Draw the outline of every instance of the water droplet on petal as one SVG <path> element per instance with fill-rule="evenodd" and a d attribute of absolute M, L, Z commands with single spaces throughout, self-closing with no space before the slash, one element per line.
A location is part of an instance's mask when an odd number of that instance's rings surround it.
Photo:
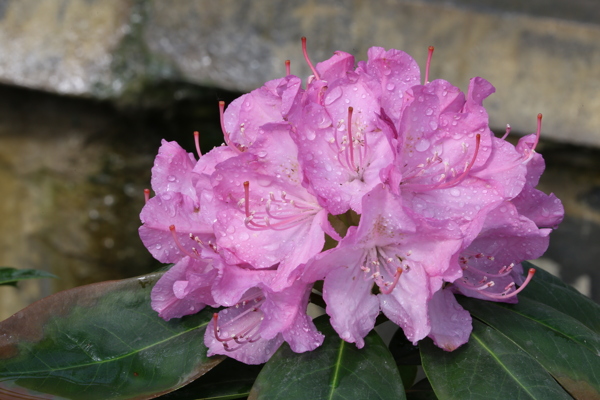
<path fill-rule="evenodd" d="M 415 146 L 415 150 L 422 152 L 426 150 L 430 147 L 430 142 L 426 139 L 422 139 L 416 143 Z"/>
<path fill-rule="evenodd" d="M 452 188 L 450 191 L 450 193 L 451 195 L 456 197 L 460 196 L 460 190 L 456 188 Z"/>
<path fill-rule="evenodd" d="M 386 87 L 388 91 L 389 90 L 390 91 L 394 90 L 395 86 L 393 83 L 388 83 Z"/>

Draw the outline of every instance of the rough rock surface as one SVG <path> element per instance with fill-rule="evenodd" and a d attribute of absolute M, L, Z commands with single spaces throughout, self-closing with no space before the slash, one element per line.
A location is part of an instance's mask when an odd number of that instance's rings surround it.
<path fill-rule="evenodd" d="M 500 130 L 509 122 L 518 133 L 534 131 L 537 112 L 545 115 L 545 136 L 559 141 L 599 146 L 600 106 L 600 28 L 597 9 L 590 0 L 570 1 L 568 7 L 559 0 L 548 2 L 491 1 L 391 0 L 374 2 L 363 0 L 276 0 L 268 2 L 229 0 L 210 2 L 200 0 L 175 2 L 131 0 L 90 1 L 86 0 L 4 0 L 0 9 L 0 81 L 66 94 L 139 101 L 146 87 L 161 81 L 183 81 L 241 91 L 250 90 L 284 73 L 283 60 L 291 59 L 294 72 L 307 75 L 308 70 L 301 56 L 299 36 L 308 36 L 312 60 L 326 59 L 334 50 L 345 50 L 363 59 L 369 46 L 375 45 L 404 49 L 423 64 L 429 44 L 436 46 L 431 76 L 445 78 L 465 89 L 471 76 L 483 76 L 496 84 L 497 92 L 488 102 L 493 127 Z"/>

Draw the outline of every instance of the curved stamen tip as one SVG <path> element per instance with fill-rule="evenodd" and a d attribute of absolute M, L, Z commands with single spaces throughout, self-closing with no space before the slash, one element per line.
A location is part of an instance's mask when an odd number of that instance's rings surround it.
<path fill-rule="evenodd" d="M 301 39 L 302 45 L 302 49 L 304 57 L 311 70 L 313 74 L 317 80 L 320 80 L 320 77 L 318 73 L 309 58 L 307 50 L 307 41 L 306 37 L 302 37 Z"/>
<path fill-rule="evenodd" d="M 246 217 L 250 217 L 249 202 L 249 181 L 245 181 L 243 182 L 244 190 L 244 199 L 245 213 Z"/>
<path fill-rule="evenodd" d="M 219 103 L 220 123 L 224 139 L 226 145 L 230 146 L 229 133 L 226 131 L 224 123 L 224 116 L 225 102 L 223 101 L 219 101 Z"/>
<path fill-rule="evenodd" d="M 399 266 L 396 271 L 396 273 L 394 277 L 394 281 L 386 288 L 382 287 L 380 287 L 380 292 L 383 294 L 390 294 L 394 289 L 397 286 L 399 279 L 403 272 L 403 269 Z"/>
<path fill-rule="evenodd" d="M 533 145 L 531 150 L 534 151 L 539 141 L 541 134 L 542 119 L 542 115 L 540 112 L 537 116 L 537 121 L 536 138 Z"/>
<path fill-rule="evenodd" d="M 197 259 L 199 258 L 197 254 L 193 254 L 183 247 L 177 235 L 175 225 L 170 225 L 169 228 L 170 231 L 174 241 L 178 249 L 184 254 L 192 258 Z M 197 253 L 197 250 L 194 248 L 193 250 Z"/>
<path fill-rule="evenodd" d="M 285 63 L 286 72 L 286 76 L 292 75 L 291 74 L 291 62 L 290 60 L 286 60 Z"/>
<path fill-rule="evenodd" d="M 200 135 L 198 131 L 195 131 L 194 134 L 194 140 L 197 153 L 199 158 L 201 158 L 202 154 L 200 148 L 199 137 Z"/>
<path fill-rule="evenodd" d="M 505 133 L 501 139 L 504 140 L 507 138 L 511 131 L 511 127 L 509 123 L 508 125 L 507 123 Z"/>
<path fill-rule="evenodd" d="M 426 64 L 425 77 L 424 84 L 430 83 L 429 82 L 429 74 L 432 57 L 434 50 L 434 46 L 429 46 L 428 49 L 428 55 Z"/>

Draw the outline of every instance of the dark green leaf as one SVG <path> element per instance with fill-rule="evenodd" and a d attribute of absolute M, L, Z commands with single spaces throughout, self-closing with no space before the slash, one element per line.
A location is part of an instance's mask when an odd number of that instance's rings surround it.
<path fill-rule="evenodd" d="M 161 274 L 151 274 L 143 277 L 100 283 L 67 290 L 38 301 L 0 324 L 0 398 L 87 399 L 146 399 L 171 391 L 200 376 L 220 362 L 222 357 L 207 359 L 203 339 L 205 327 L 211 319 L 213 310 L 207 309 L 197 314 L 165 322 L 150 308 L 150 290 Z"/>
<path fill-rule="evenodd" d="M 249 399 L 284 399 L 288 400 L 323 399 L 359 399 L 363 400 L 376 399 L 406 399 L 400 376 L 392 356 L 378 334 L 373 331 L 365 338 L 365 348 L 357 349 L 355 345 L 343 341 L 330 325 L 327 315 L 315 319 L 316 326 L 326 337 L 323 345 L 314 351 L 298 354 L 293 352 L 285 343 L 265 365 L 253 386 Z"/>
<path fill-rule="evenodd" d="M 532 356 L 574 397 L 581 400 L 600 399 L 600 336 L 573 318 L 537 301 L 521 296 L 518 304 L 509 305 L 482 301 L 468 298 L 461 299 L 461 304 L 475 316 L 507 337 Z"/>
<path fill-rule="evenodd" d="M 439 400 L 454 399 L 483 399 L 509 399 L 513 400 L 526 399 L 552 400 L 573 399 L 569 395 L 536 360 L 496 330 L 476 320 L 473 320 L 473 330 L 469 342 L 451 353 L 436 347 L 430 339 L 421 340 L 420 346 L 424 370 Z"/>
<path fill-rule="evenodd" d="M 21 280 L 33 279 L 42 278 L 58 278 L 52 274 L 45 271 L 30 269 L 18 269 L 7 267 L 0 267 L 0 285 L 9 285 L 16 286 L 16 283 Z"/>
<path fill-rule="evenodd" d="M 397 329 L 389 344 L 389 349 L 398 365 L 420 365 L 421 361 L 418 346 L 413 345 L 406 337 L 402 329 Z"/>
<path fill-rule="evenodd" d="M 160 400 L 226 400 L 244 398 L 248 396 L 251 388 L 263 365 L 247 365 L 230 358 L 228 358 L 210 371 L 195 381 L 180 389 L 160 397 Z"/>
<path fill-rule="evenodd" d="M 414 384 L 411 388 L 406 391 L 407 400 L 438 400 L 438 399 L 429 382 L 428 379 L 424 379 Z"/>
<path fill-rule="evenodd" d="M 536 273 L 528 286 L 519 294 L 519 298 L 526 297 L 543 303 L 555 309 L 576 319 L 591 329 L 598 334 L 600 334 L 600 306 L 590 299 L 580 294 L 579 292 L 556 277 L 528 262 L 523 262 L 523 266 L 526 274 L 528 269 L 532 267 L 536 269 Z"/>
<path fill-rule="evenodd" d="M 392 338 L 389 345 L 390 352 L 392 354 L 397 365 L 402 379 L 403 385 L 406 389 L 412 387 L 417 374 L 417 365 L 421 364 L 419 349 L 415 346 L 406 338 L 402 329 L 397 329 Z"/>

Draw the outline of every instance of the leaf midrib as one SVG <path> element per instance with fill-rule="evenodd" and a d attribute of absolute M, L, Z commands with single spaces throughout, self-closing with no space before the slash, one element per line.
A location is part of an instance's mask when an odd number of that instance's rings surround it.
<path fill-rule="evenodd" d="M 121 355 L 117 357 L 99 361 L 56 368 L 52 368 L 48 367 L 48 369 L 29 371 L 10 371 L 8 376 L 12 376 L 16 373 L 27 374 L 37 374 L 47 372 L 63 371 L 71 369 L 87 367 L 121 360 L 134 355 L 178 337 L 208 325 L 209 321 L 192 328 L 191 328 L 152 344 Z M 33 355 L 37 357 L 34 353 Z M 0 376 L 2 376 L 1 372 Z"/>
<path fill-rule="evenodd" d="M 535 399 L 536 397 L 514 376 L 506 366 L 485 344 L 473 331 L 471 335 L 492 357 L 520 387 L 532 398 Z"/>

